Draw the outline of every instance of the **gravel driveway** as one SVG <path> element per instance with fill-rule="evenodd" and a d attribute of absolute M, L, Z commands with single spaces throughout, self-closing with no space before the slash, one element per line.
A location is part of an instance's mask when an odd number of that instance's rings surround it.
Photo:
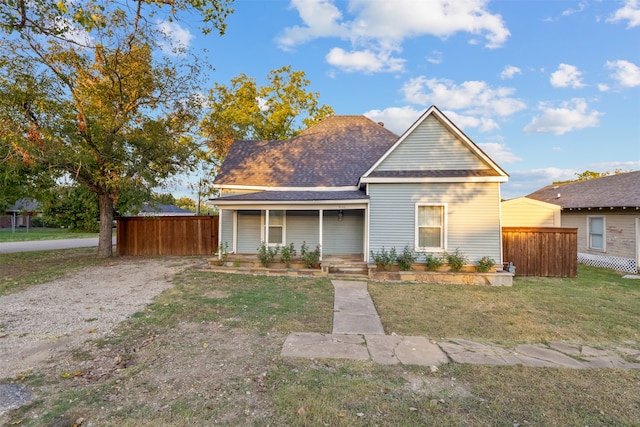
<path fill-rule="evenodd" d="M 79 346 L 88 339 L 94 339 L 107 335 L 116 325 L 144 307 L 157 295 L 172 285 L 171 280 L 174 275 L 193 263 L 193 259 L 147 259 L 121 260 L 114 264 L 87 268 L 55 281 L 31 287 L 22 292 L 0 297 L 0 379 L 15 376 L 21 371 L 37 368 L 55 360 L 64 351 Z"/>

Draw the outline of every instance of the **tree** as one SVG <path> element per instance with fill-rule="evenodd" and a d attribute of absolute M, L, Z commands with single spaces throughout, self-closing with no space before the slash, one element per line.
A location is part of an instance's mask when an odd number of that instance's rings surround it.
<path fill-rule="evenodd" d="M 611 171 L 598 172 L 596 171 L 586 170 L 580 173 L 575 172 L 576 180 L 557 181 L 552 184 L 563 184 L 572 182 L 576 182 L 599 178 L 611 175 Z M 613 173 L 615 175 L 625 172 L 621 169 L 615 169 Z"/>
<path fill-rule="evenodd" d="M 37 24 L 21 27 L 19 17 L 6 24 L 7 16 L 21 5 L 30 10 L 54 10 L 50 1 L 25 2 L 13 0 L 1 8 L 0 17 L 7 32 L 19 31 L 19 37 L 13 35 L 0 41 L 0 94 L 5 108 L 0 111 L 0 147 L 10 147 L 11 154 L 27 164 L 46 169 L 51 176 L 65 177 L 80 184 L 97 196 L 100 210 L 100 232 L 98 256 L 112 257 L 112 224 L 115 203 L 139 201 L 167 177 L 193 166 L 199 150 L 195 137 L 199 119 L 200 102 L 193 92 L 194 82 L 199 82 L 199 66 L 196 60 L 175 62 L 158 54 L 157 48 L 161 35 L 142 15 L 141 8 L 148 3 L 155 6 L 170 5 L 172 17 L 180 8 L 189 7 L 204 11 L 205 5 L 220 7 L 229 1 L 169 0 L 121 2 L 101 1 L 71 2 L 76 9 L 91 10 L 90 22 L 83 22 L 84 28 L 92 30 L 90 35 L 84 32 L 81 44 L 65 30 L 59 33 L 46 26 L 46 19 L 26 20 Z M 57 2 L 58 12 L 68 18 L 69 13 L 63 6 L 70 2 Z M 135 3 L 134 14 L 129 13 L 128 3 Z M 216 25 L 222 27 L 222 19 Z"/>
<path fill-rule="evenodd" d="M 290 66 L 285 66 L 269 73 L 267 77 L 268 85 L 258 87 L 254 78 L 241 74 L 231 80 L 230 86 L 215 84 L 209 95 L 209 111 L 201 125 L 213 156 L 220 160 L 224 158 L 233 140 L 249 139 L 262 140 L 277 140 L 291 138 L 305 128 L 334 113 L 332 108 L 326 105 L 318 105 L 319 94 L 315 92 L 308 92 L 307 88 L 310 83 L 303 71 L 292 71 Z"/>

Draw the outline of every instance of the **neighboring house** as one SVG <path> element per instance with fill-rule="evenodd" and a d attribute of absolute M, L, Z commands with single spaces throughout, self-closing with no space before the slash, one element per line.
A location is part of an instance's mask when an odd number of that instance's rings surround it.
<path fill-rule="evenodd" d="M 501 267 L 500 183 L 507 181 L 508 175 L 483 152 L 438 109 L 432 106 L 400 137 L 364 116 L 331 116 L 287 141 L 236 141 L 231 147 L 213 184 L 220 190 L 220 197 L 210 200 L 220 211 L 220 244 L 226 242 L 231 253 L 255 254 L 262 242 L 272 246 L 294 243 L 297 250 L 304 241 L 311 250 L 318 244 L 324 258 L 349 255 L 369 262 L 370 253 L 394 247 L 399 253 L 406 245 L 422 253 L 438 254 L 458 249 L 473 263 L 485 256 L 493 258 Z"/>
<path fill-rule="evenodd" d="M 557 205 L 540 201 L 526 197 L 521 197 L 508 200 L 502 202 L 502 227 L 561 227 L 561 207 Z"/>
<path fill-rule="evenodd" d="M 31 222 L 31 217 L 38 215 L 40 211 L 40 203 L 34 199 L 25 198 L 17 201 L 5 210 L 5 214 L 0 219 L 0 227 L 9 227 L 13 228 L 20 227 L 29 227 Z"/>
<path fill-rule="evenodd" d="M 561 227 L 578 227 L 578 259 L 581 263 L 630 272 L 637 272 L 640 264 L 640 171 L 636 171 L 583 181 L 547 186 L 527 196 L 532 199 L 554 204 L 561 207 Z"/>
<path fill-rule="evenodd" d="M 138 216 L 191 216 L 195 215 L 194 212 L 178 207 L 174 205 L 163 204 L 155 205 L 151 205 L 147 203 L 143 203 L 141 208 L 137 215 Z"/>

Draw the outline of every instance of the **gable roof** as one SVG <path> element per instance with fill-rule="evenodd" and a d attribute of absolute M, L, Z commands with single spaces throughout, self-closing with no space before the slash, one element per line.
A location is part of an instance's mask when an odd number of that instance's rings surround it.
<path fill-rule="evenodd" d="M 37 200 L 29 198 L 24 198 L 18 200 L 11 206 L 6 209 L 6 212 L 14 213 L 25 212 L 34 212 L 40 209 L 41 205 Z"/>
<path fill-rule="evenodd" d="M 397 140 L 398 136 L 364 116 L 330 116 L 291 139 L 280 141 L 234 141 L 214 181 L 214 186 L 221 188 L 236 188 L 240 187 L 258 189 L 302 187 L 307 188 L 330 187 L 350 187 L 355 189 L 362 174 Z"/>
<path fill-rule="evenodd" d="M 503 182 L 508 180 L 508 174 L 485 153 L 435 106 L 431 106 L 422 115 L 364 174 L 361 182 L 407 181 L 426 182 L 451 181 L 486 181 Z M 390 170 L 382 167 L 385 161 L 391 157 L 403 144 L 408 144 L 418 128 L 430 118 L 434 118 L 444 129 L 450 133 L 456 143 L 460 144 L 460 150 L 449 154 L 457 157 L 463 154 L 468 158 L 473 160 L 466 162 L 465 168 L 454 168 L 450 166 L 444 166 L 436 159 L 432 164 L 422 159 L 430 159 L 443 153 L 436 153 L 434 147 L 424 146 L 420 165 L 416 157 L 413 166 L 399 170 Z M 414 139 L 413 143 L 421 144 L 419 140 Z M 441 143 L 439 148 L 443 148 Z"/>
<path fill-rule="evenodd" d="M 640 207 L 640 171 L 631 172 L 571 183 L 549 185 L 525 197 L 558 205 L 564 209 L 593 208 L 619 208 Z"/>

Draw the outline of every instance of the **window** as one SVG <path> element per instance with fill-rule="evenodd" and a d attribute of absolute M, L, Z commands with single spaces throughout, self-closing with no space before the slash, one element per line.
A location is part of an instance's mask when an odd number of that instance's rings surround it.
<path fill-rule="evenodd" d="M 605 242 L 604 229 L 605 231 L 604 217 L 588 217 L 588 243 L 589 249 L 596 250 L 605 251 Z"/>
<path fill-rule="evenodd" d="M 416 249 L 423 250 L 445 250 L 445 216 L 446 206 L 442 205 L 416 205 Z"/>
<path fill-rule="evenodd" d="M 268 245 L 275 246 L 284 244 L 284 210 L 268 210 L 267 212 L 265 228 L 266 228 L 266 234 L 265 239 Z"/>

